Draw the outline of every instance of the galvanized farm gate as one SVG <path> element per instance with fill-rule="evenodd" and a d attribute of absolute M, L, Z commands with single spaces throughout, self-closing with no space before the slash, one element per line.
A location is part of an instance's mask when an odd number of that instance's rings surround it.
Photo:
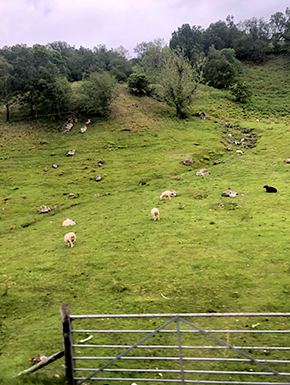
<path fill-rule="evenodd" d="M 120 381 L 134 385 L 144 382 L 156 383 L 163 382 L 177 383 L 212 384 L 274 385 L 290 383 L 290 346 L 289 313 L 211 313 L 155 314 L 83 315 L 70 315 L 70 305 L 63 305 L 61 309 L 64 337 L 66 372 L 69 383 L 75 385 L 88 384 L 92 381 L 99 381 L 102 385 L 112 381 Z M 219 324 L 226 327 L 220 328 Z"/>

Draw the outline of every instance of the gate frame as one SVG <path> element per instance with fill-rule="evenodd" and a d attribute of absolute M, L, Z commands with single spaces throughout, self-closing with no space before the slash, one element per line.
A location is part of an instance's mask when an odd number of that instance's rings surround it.
<path fill-rule="evenodd" d="M 235 384 L 236 382 L 232 381 L 228 382 L 210 381 L 201 380 L 197 381 L 191 380 L 186 381 L 184 378 L 183 363 L 182 349 L 180 333 L 180 322 L 181 322 L 193 328 L 197 331 L 213 339 L 227 348 L 232 350 L 246 358 L 249 362 L 253 362 L 269 372 L 279 377 L 290 384 L 290 378 L 263 364 L 259 361 L 244 353 L 239 349 L 216 337 L 210 333 L 187 321 L 183 317 L 248 317 L 290 317 L 290 313 L 190 313 L 168 314 L 140 314 L 98 315 L 71 315 L 71 309 L 69 304 L 64 304 L 60 309 L 63 326 L 63 341 L 67 381 L 69 385 L 80 385 L 90 379 L 95 380 L 92 377 L 99 373 L 137 347 L 170 324 L 176 322 L 176 330 L 178 341 L 178 345 L 181 381 L 177 380 L 162 380 L 144 379 L 144 381 L 161 382 L 180 382 L 183 384 L 188 383 Z M 73 340 L 73 332 L 85 332 L 81 330 L 74 331 L 72 327 L 72 319 L 129 318 L 157 318 L 172 318 L 147 335 L 139 341 L 99 368 L 95 370 L 92 374 L 84 379 L 75 378 L 74 373 L 75 369 L 74 360 L 74 347 L 90 347 L 90 345 L 74 345 Z M 256 382 L 250 382 L 252 383 L 242 382 L 246 384 L 259 384 Z M 290 330 L 285 330 L 284 333 L 290 333 Z M 283 384 L 273 382 L 270 384 Z M 139 381 L 142 379 L 134 379 Z M 260 384 L 268 384 L 265 382 Z M 230 332 L 234 332 L 232 329 Z M 125 377 L 123 380 L 126 381 Z"/>

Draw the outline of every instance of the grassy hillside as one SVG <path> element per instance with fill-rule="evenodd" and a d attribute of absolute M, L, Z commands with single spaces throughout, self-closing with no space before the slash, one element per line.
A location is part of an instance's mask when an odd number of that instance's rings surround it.
<path fill-rule="evenodd" d="M 63 303 L 71 303 L 73 314 L 215 312 L 289 312 L 289 248 L 288 235 L 290 166 L 283 161 L 290 156 L 290 115 L 280 95 L 284 88 L 286 101 L 290 88 L 285 77 L 284 87 L 280 80 L 287 68 L 274 60 L 261 67 L 246 66 L 243 75 L 249 79 L 255 90 L 252 101 L 244 105 L 234 103 L 228 92 L 201 86 L 192 109 L 193 117 L 182 121 L 176 119 L 170 108 L 148 98 L 137 99 L 123 90 L 114 107 L 114 114 L 109 120 L 95 119 L 84 135 L 79 132 L 87 117 L 83 116 L 68 134 L 55 132 L 59 127 L 40 122 L 1 124 L 0 129 L 0 204 L 1 315 L 0 322 L 0 348 L 4 383 L 28 366 L 28 359 L 37 354 L 49 355 L 63 349 L 59 308 Z M 63 362 L 58 361 L 36 374 L 15 380 L 14 383 L 63 383 Z M 77 237 L 74 248 L 67 248 L 62 238 L 68 231 L 74 231 Z M 159 200 L 160 193 L 168 189 L 175 189 L 178 195 L 170 200 Z M 274 92 L 268 84 L 273 65 L 277 78 Z M 161 220 L 154 222 L 150 214 L 152 207 L 159 208 Z M 229 188 L 239 194 L 234 198 L 221 197 L 221 193 Z M 67 217 L 77 222 L 74 227 L 64 228 L 61 224 Z M 278 194 L 266 194 L 263 185 L 276 186 Z M 195 175 L 200 168 L 207 168 L 210 174 L 201 178 Z M 55 209 L 45 214 L 37 213 L 42 204 Z M 201 109 L 207 114 L 206 120 L 194 116 Z M 244 146 L 229 144 L 227 140 L 239 141 L 244 138 Z M 77 149 L 73 157 L 65 156 L 69 149 Z M 190 167 L 182 164 L 190 157 L 194 162 Z M 99 182 L 93 180 L 99 173 L 103 179 Z M 236 149 L 242 149 L 243 155 L 236 155 Z M 213 165 L 218 158 L 222 163 Z"/>

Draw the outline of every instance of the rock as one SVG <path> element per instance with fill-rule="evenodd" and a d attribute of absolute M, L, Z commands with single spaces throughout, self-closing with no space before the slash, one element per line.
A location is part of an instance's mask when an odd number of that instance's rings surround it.
<path fill-rule="evenodd" d="M 173 179 L 178 180 L 183 180 L 179 177 L 176 177 Z"/>
<path fill-rule="evenodd" d="M 199 112 L 199 117 L 202 119 L 206 119 L 206 114 L 203 112 Z"/>
<path fill-rule="evenodd" d="M 288 158 L 284 161 L 287 163 L 290 163 L 290 158 Z"/>
<path fill-rule="evenodd" d="M 74 197 L 75 195 L 75 193 L 69 193 L 68 197 L 69 196 L 70 197 Z"/>
<path fill-rule="evenodd" d="M 188 160 L 181 162 L 185 165 L 188 166 L 192 164 L 193 164 L 193 160 L 194 159 L 190 158 Z"/>
<path fill-rule="evenodd" d="M 53 164 L 52 166 L 55 170 L 58 166 L 57 164 Z"/>
<path fill-rule="evenodd" d="M 226 190 L 222 192 L 221 196 L 232 197 L 236 197 L 237 195 L 238 194 L 234 191 L 230 190 Z"/>
<path fill-rule="evenodd" d="M 232 151 L 232 148 L 231 147 L 227 147 L 227 151 Z"/>
<path fill-rule="evenodd" d="M 95 182 L 96 180 L 97 182 L 102 180 L 102 177 L 100 173 L 99 176 L 98 174 L 95 178 Z"/>
<path fill-rule="evenodd" d="M 46 166 L 43 170 L 43 171 L 47 172 L 48 170 Z"/>
<path fill-rule="evenodd" d="M 67 156 L 74 156 L 76 151 L 75 149 L 71 149 L 73 150 L 69 150 L 66 155 Z"/>
<path fill-rule="evenodd" d="M 196 174 L 196 176 L 200 176 L 209 175 L 209 171 L 208 173 L 207 169 L 203 168 L 205 169 L 200 169 Z"/>
<path fill-rule="evenodd" d="M 68 218 L 62 223 L 62 226 L 67 226 L 76 225 L 76 222 L 73 221 Z"/>
<path fill-rule="evenodd" d="M 41 214 L 42 213 L 48 213 L 51 209 L 48 207 L 44 205 L 41 205 L 39 210 L 37 211 Z"/>
<path fill-rule="evenodd" d="M 216 160 L 213 164 L 214 165 L 220 164 L 221 162 L 221 160 L 220 159 Z"/>

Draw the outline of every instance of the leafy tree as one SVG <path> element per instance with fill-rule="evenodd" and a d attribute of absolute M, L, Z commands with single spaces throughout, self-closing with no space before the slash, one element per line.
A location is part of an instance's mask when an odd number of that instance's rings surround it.
<path fill-rule="evenodd" d="M 249 84 L 244 81 L 243 82 L 239 82 L 234 84 L 229 88 L 232 95 L 235 97 L 236 101 L 244 102 L 249 99 L 252 95 L 252 92 L 250 87 Z"/>
<path fill-rule="evenodd" d="M 193 95 L 196 90 L 197 86 L 196 74 L 189 61 L 182 53 L 176 53 L 172 52 L 166 65 L 162 72 L 160 84 L 159 94 L 168 105 L 175 107 L 177 117 L 182 118 L 185 112 L 185 108 L 191 104 Z"/>
<path fill-rule="evenodd" d="M 78 99 L 77 104 L 79 109 L 85 109 L 87 113 L 94 114 L 102 116 L 106 116 L 110 115 L 112 103 L 118 95 L 117 83 L 115 79 L 113 78 L 107 73 L 99 74 L 101 73 L 92 73 L 87 80 L 83 81 L 80 88 L 77 89 L 77 97 Z"/>
<path fill-rule="evenodd" d="M 140 73 L 144 73 L 147 77 L 150 84 L 158 84 L 160 80 L 160 75 L 167 63 L 170 56 L 170 51 L 169 47 L 163 44 L 158 40 L 156 44 L 153 42 L 148 43 L 148 48 L 146 52 L 140 57 L 137 64 L 133 68 L 135 72 Z"/>
<path fill-rule="evenodd" d="M 6 61 L 5 58 L 0 56 L 0 103 L 4 104 L 6 108 L 6 121 L 8 122 L 10 118 L 10 107 L 15 101 L 16 90 L 16 86 L 15 79 L 13 75 L 13 66 Z"/>
<path fill-rule="evenodd" d="M 201 26 L 195 27 L 197 26 L 190 27 L 190 24 L 183 24 L 178 30 L 173 32 L 169 45 L 172 50 L 182 50 L 185 56 L 189 59 L 191 63 L 195 62 L 197 57 L 203 52 L 202 41 L 202 36 L 204 31 L 202 30 Z"/>
<path fill-rule="evenodd" d="M 229 15 L 227 19 L 228 23 L 221 21 L 215 23 L 211 23 L 209 27 L 204 31 L 202 38 L 202 42 L 204 50 L 207 53 L 212 45 L 216 50 L 221 50 L 224 48 L 232 48 L 233 42 L 237 37 L 238 31 L 233 22 L 233 17 L 232 19 Z"/>
<path fill-rule="evenodd" d="M 220 51 L 216 50 L 212 45 L 209 50 L 207 58 L 207 62 L 204 69 L 204 77 L 207 82 L 212 86 L 216 88 L 228 88 L 235 80 L 237 76 L 241 70 L 241 64 L 235 57 L 235 51 L 232 49 L 224 49 Z"/>
<path fill-rule="evenodd" d="M 148 91 L 149 82 L 146 75 L 142 73 L 134 73 L 129 76 L 129 77 L 127 81 L 128 86 L 131 92 L 137 96 L 147 95 Z"/>

